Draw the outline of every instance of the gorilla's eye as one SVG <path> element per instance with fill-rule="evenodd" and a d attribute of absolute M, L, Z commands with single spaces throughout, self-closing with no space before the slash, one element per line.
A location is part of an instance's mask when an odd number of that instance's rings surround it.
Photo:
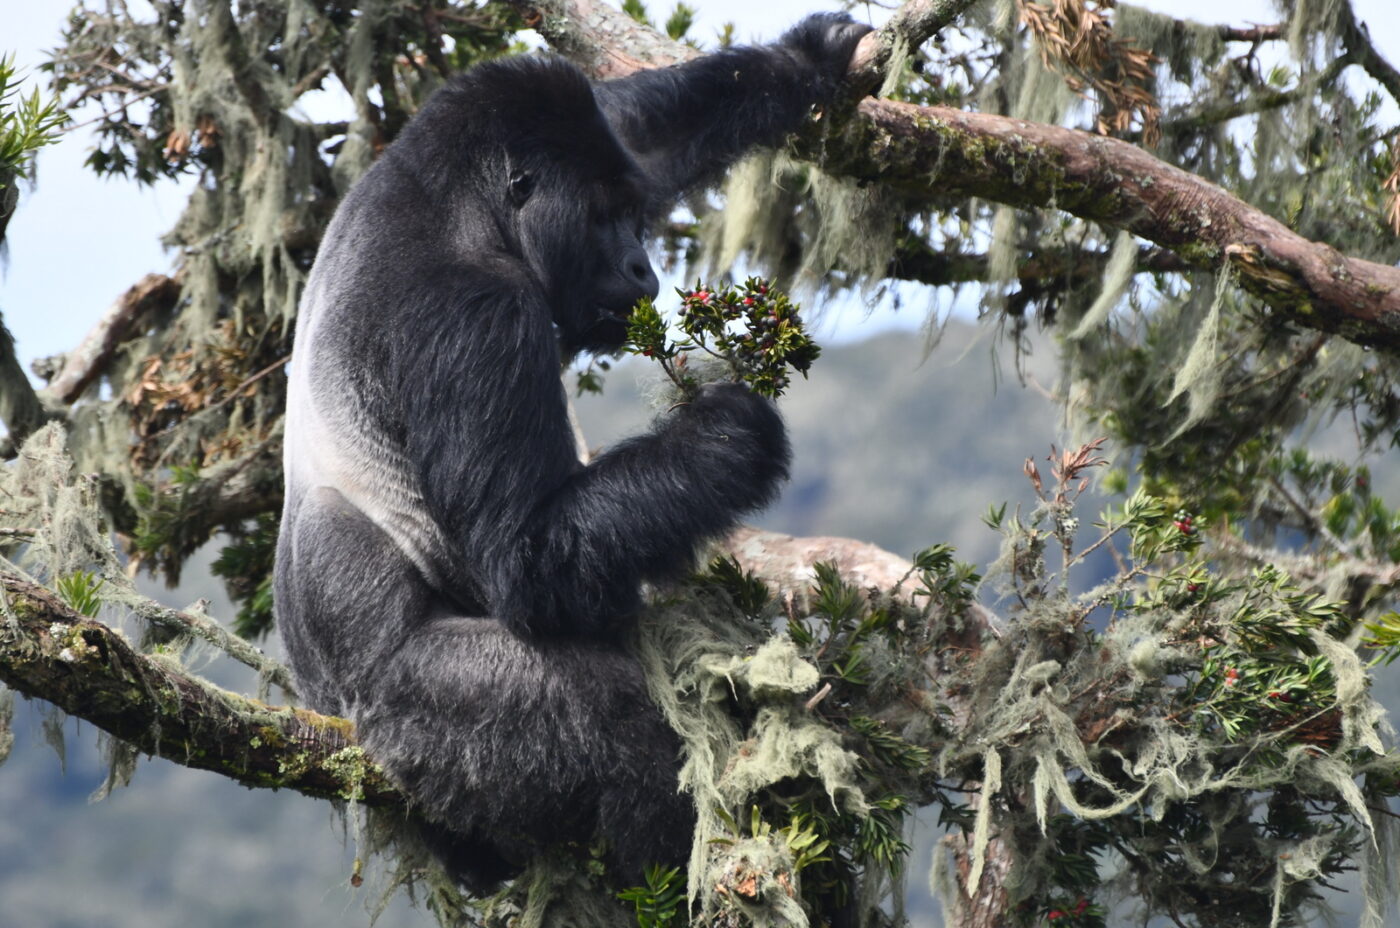
<path fill-rule="evenodd" d="M 534 187 L 534 181 L 530 174 L 524 171 L 514 171 L 510 176 L 508 190 L 511 202 L 517 208 L 522 207 L 532 194 Z"/>

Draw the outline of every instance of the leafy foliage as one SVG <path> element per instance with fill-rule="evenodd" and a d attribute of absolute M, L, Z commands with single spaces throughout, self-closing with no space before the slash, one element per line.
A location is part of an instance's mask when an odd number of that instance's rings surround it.
<path fill-rule="evenodd" d="M 91 571 L 78 571 L 58 578 L 56 584 L 57 591 L 65 603 L 80 614 L 89 617 L 95 617 L 102 604 L 101 590 L 105 582 Z"/>
<path fill-rule="evenodd" d="M 224 580 L 232 598 L 241 604 L 233 622 L 235 633 L 244 638 L 255 639 L 265 636 L 272 630 L 274 620 L 272 590 L 273 567 L 278 535 L 278 520 L 274 514 L 264 513 L 252 520 L 250 528 L 240 530 L 231 543 L 225 545 L 211 566 L 212 573 Z"/>
<path fill-rule="evenodd" d="M 6 187 L 16 174 L 23 173 L 28 160 L 35 151 L 58 140 L 57 131 L 69 118 L 60 108 L 57 99 L 45 100 L 36 86 L 27 96 L 19 91 L 19 77 L 11 56 L 0 56 L 0 188 Z"/>
<path fill-rule="evenodd" d="M 619 899 L 634 905 L 638 928 L 674 928 L 688 923 L 684 879 L 679 868 L 664 868 L 658 865 L 647 867 L 645 875 L 646 881 L 644 885 L 623 890 L 617 894 Z"/>
<path fill-rule="evenodd" d="M 628 319 L 628 352 L 656 359 L 684 397 L 693 394 L 703 380 L 689 363 L 691 352 L 703 352 L 719 363 L 729 379 L 748 384 L 756 393 L 772 398 L 780 397 L 790 382 L 789 367 L 805 376 L 821 350 L 806 333 L 796 305 L 762 279 L 751 277 L 740 288 L 732 286 L 717 290 L 698 283 L 692 291 L 677 290 L 682 301 L 676 324 L 683 338 L 675 343 L 669 339 L 666 323 L 650 300 L 642 300 Z"/>

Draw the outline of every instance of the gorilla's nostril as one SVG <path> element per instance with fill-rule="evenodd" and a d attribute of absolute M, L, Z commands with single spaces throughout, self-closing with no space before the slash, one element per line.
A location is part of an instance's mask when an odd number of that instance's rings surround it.
<path fill-rule="evenodd" d="M 659 281 L 648 261 L 638 261 L 633 264 L 632 271 L 635 281 L 647 295 L 653 298 L 659 293 Z"/>

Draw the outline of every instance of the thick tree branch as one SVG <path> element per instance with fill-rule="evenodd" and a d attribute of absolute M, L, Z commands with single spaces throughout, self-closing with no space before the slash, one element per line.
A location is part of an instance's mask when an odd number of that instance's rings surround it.
<path fill-rule="evenodd" d="M 897 188 L 915 200 L 962 194 L 1027 208 L 1055 208 L 1136 234 L 1177 253 L 1192 267 L 1233 272 L 1241 286 L 1302 326 L 1335 333 L 1364 345 L 1400 350 L 1400 269 L 1348 257 L 1325 244 L 1309 241 L 1267 215 L 1203 179 L 1168 164 L 1125 142 L 1082 132 L 991 115 L 866 98 L 843 127 L 803 153 L 819 159 L 827 172 Z M 668 63 L 685 56 L 677 42 L 668 56 L 665 38 L 594 0 L 554 0 L 548 5 L 511 0 L 535 13 L 526 16 L 556 48 L 603 76 L 616 76 L 637 67 Z M 860 61 L 884 30 L 865 39 L 855 58 Z M 933 20 L 912 16 L 924 29 Z M 928 8 L 919 0 L 905 7 Z"/>
<path fill-rule="evenodd" d="M 1245 27 L 1236 27 L 1225 25 L 1221 25 L 1217 27 L 1218 32 L 1223 40 L 1256 43 L 1279 40 L 1283 37 L 1285 28 L 1283 24 L 1269 24 L 1265 25 L 1252 25 Z"/>
<path fill-rule="evenodd" d="M 48 590 L 0 572 L 0 584 L 12 618 L 0 615 L 0 681 L 25 695 L 43 699 L 146 752 L 192 768 L 215 771 L 249 786 L 293 789 L 314 797 L 356 800 L 377 805 L 404 803 L 400 793 L 354 743 L 351 723 L 306 710 L 272 706 L 215 687 L 175 665 L 136 651 L 119 632 L 74 612 Z"/>
<path fill-rule="evenodd" d="M 120 632 L 75 612 L 52 592 L 10 573 L 0 572 L 0 591 L 7 609 L 0 613 L 0 682 L 28 696 L 43 699 L 146 752 L 188 767 L 216 772 L 249 786 L 293 789 L 311 796 L 335 799 L 354 798 L 373 805 L 399 805 L 406 801 L 381 770 L 357 748 L 351 722 L 307 710 L 274 706 L 215 687 L 174 663 L 136 651 Z M 847 579 L 863 588 L 892 589 L 909 574 L 909 561 L 868 543 L 841 538 L 800 538 L 752 529 L 741 529 L 725 544 L 743 565 L 784 594 L 805 595 L 812 582 L 814 561 L 832 561 Z M 206 621 L 154 605 L 136 612 L 148 620 L 210 638 Z M 988 616 L 978 609 L 967 629 L 969 640 L 979 640 Z"/>
<path fill-rule="evenodd" d="M 1205 180 L 1166 163 L 1125 142 L 1088 133 L 987 114 L 866 99 L 840 136 L 826 140 L 824 168 L 835 173 L 892 186 L 917 199 L 958 194 L 979 196 L 1013 206 L 1056 209 L 1131 232 L 1177 253 L 1191 266 L 1233 272 L 1241 286 L 1302 326 L 1337 333 L 1360 344 L 1400 350 L 1400 269 L 1344 256 L 1328 245 L 1307 240 L 1279 222 Z"/>
<path fill-rule="evenodd" d="M 519 13 L 525 24 L 536 31 L 556 50 L 599 79 L 623 77 L 641 69 L 671 65 L 698 56 L 701 52 L 642 25 L 625 13 L 601 0 L 506 0 Z"/>
<path fill-rule="evenodd" d="M 745 570 L 755 573 L 783 594 L 802 594 L 811 588 L 814 576 L 812 565 L 819 562 L 831 562 L 845 579 L 861 588 L 893 589 L 908 574 L 911 566 L 908 560 L 869 543 L 841 537 L 796 537 L 746 526 L 735 531 L 723 544 Z"/>
<path fill-rule="evenodd" d="M 667 66 L 698 56 L 700 52 L 639 23 L 602 0 L 507 0 L 521 15 L 526 24 L 537 31 L 556 50 L 599 79 L 622 77 L 642 68 Z M 878 86 L 892 57 L 899 49 L 913 50 L 953 21 L 978 0 L 908 0 L 885 25 L 862 40 L 852 58 L 850 80 L 853 90 L 868 92 Z"/>
<path fill-rule="evenodd" d="M 873 91 L 882 81 L 892 59 L 917 50 L 924 42 L 955 21 L 978 0 L 907 0 L 883 26 L 862 40 L 853 56 L 849 73 L 849 81 L 854 91 L 865 93 Z"/>

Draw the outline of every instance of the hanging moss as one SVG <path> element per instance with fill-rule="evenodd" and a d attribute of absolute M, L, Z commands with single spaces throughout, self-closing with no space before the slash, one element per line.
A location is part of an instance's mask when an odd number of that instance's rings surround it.
<path fill-rule="evenodd" d="M 434 17 L 409 0 L 373 0 L 351 13 L 343 4 L 309 0 L 249 8 L 208 0 L 161 3 L 158 16 L 147 21 L 126 10 L 76 8 L 55 63 L 56 84 L 108 102 L 91 165 L 101 173 L 130 174 L 143 181 L 189 173 L 199 178 L 186 209 L 163 241 L 176 255 L 182 298 L 172 315 L 139 327 L 73 413 L 72 452 L 83 470 L 104 473 L 103 494 L 120 528 L 138 541 L 133 554 L 173 582 L 184 559 L 222 527 L 239 536 L 253 531 L 245 522 L 280 505 L 280 421 L 285 401 L 285 371 L 297 305 L 322 231 L 339 199 L 452 67 L 507 49 L 513 15 L 498 5 L 467 19 Z M 90 61 L 115 56 L 160 89 L 135 109 L 126 104 L 131 85 L 90 67 Z M 322 89 L 350 95 L 348 121 L 303 115 L 307 95 Z M 265 567 L 235 594 L 254 612 L 267 576 Z M 456 41 L 456 62 L 444 55 L 444 37 Z"/>

